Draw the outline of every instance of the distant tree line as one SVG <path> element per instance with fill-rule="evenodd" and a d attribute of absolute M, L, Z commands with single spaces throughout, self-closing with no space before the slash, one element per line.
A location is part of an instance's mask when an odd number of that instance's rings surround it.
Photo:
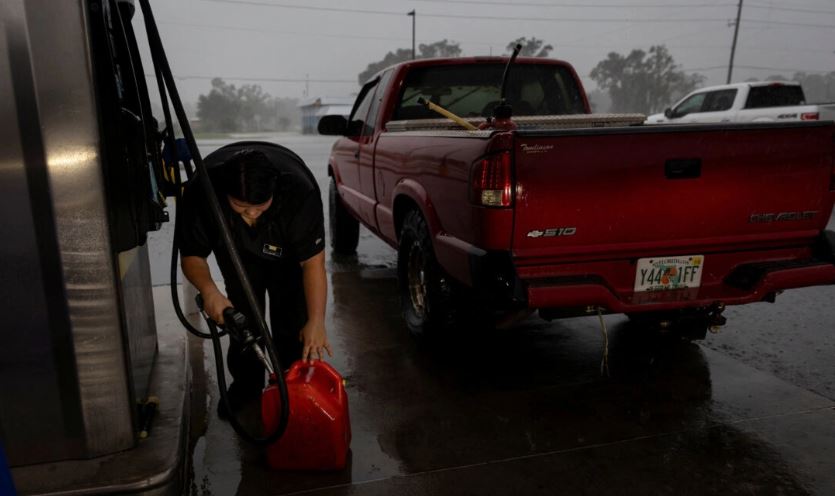
<path fill-rule="evenodd" d="M 272 97 L 258 85 L 243 85 L 239 87 L 226 83 L 222 78 L 214 78 L 211 82 L 212 87 L 208 94 L 198 96 L 197 113 L 203 131 L 220 132 L 248 132 L 271 131 L 286 131 L 298 121 L 298 101 L 294 99 Z"/>
<path fill-rule="evenodd" d="M 704 83 L 705 77 L 699 73 L 688 74 L 682 70 L 664 45 L 657 45 L 649 48 L 648 52 L 636 48 L 625 56 L 615 52 L 611 52 L 591 70 L 590 76 L 597 84 L 600 89 L 607 92 L 611 103 L 610 112 L 629 112 L 652 113 L 661 111 L 686 94 L 692 91 Z"/>

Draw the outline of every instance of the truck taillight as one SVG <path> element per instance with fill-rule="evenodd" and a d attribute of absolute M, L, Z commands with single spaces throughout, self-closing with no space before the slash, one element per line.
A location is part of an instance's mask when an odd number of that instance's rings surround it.
<path fill-rule="evenodd" d="M 473 164 L 470 177 L 471 191 L 471 201 L 478 205 L 493 207 L 507 207 L 512 205 L 512 179 L 511 156 L 510 151 L 504 151 L 487 156 Z"/>
<path fill-rule="evenodd" d="M 799 118 L 803 121 L 819 120 L 819 113 L 817 112 L 811 112 L 807 113 L 802 113 Z"/>

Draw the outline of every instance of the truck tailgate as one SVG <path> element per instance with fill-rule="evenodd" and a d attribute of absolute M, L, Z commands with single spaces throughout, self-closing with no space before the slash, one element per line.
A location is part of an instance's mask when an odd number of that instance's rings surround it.
<path fill-rule="evenodd" d="M 513 242 L 514 259 L 518 265 L 669 255 L 693 255 L 735 249 L 761 249 L 809 243 L 826 224 L 832 210 L 834 195 L 829 191 L 833 165 L 833 138 L 835 126 L 830 122 L 782 124 L 669 126 L 551 131 L 517 131 L 514 147 L 516 197 Z"/>

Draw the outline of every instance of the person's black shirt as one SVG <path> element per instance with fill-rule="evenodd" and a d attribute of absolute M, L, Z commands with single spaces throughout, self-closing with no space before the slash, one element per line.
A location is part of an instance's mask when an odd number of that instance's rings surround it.
<path fill-rule="evenodd" d="M 254 226 L 249 226 L 230 206 L 221 181 L 223 161 L 241 147 L 229 146 L 221 149 L 206 157 L 205 162 L 217 196 L 242 262 L 250 270 L 263 264 L 279 264 L 288 270 L 290 274 L 298 272 L 300 263 L 318 254 L 324 247 L 324 224 L 320 192 L 311 174 L 295 155 L 279 147 L 268 148 L 269 156 L 278 176 L 271 206 L 258 218 Z M 221 240 L 220 234 L 200 186 L 195 177 L 186 188 L 182 200 L 182 205 L 178 205 L 177 238 L 181 256 L 196 256 L 204 258 L 214 252 L 227 286 L 234 277 L 234 270 Z"/>

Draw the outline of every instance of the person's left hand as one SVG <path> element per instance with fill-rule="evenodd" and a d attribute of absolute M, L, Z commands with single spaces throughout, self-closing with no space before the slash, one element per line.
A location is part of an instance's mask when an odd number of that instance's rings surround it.
<path fill-rule="evenodd" d="M 315 359 L 322 360 L 326 351 L 329 357 L 333 356 L 327 337 L 325 327 L 323 322 L 317 322 L 309 320 L 302 329 L 299 334 L 299 338 L 303 343 L 302 359 L 309 362 Z"/>

